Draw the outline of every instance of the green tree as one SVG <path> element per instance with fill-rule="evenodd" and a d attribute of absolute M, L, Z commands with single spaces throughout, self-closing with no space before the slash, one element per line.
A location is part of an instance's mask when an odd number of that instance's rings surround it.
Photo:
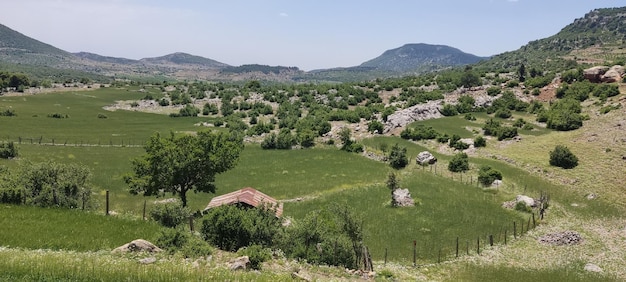
<path fill-rule="evenodd" d="M 391 166 L 395 169 L 399 169 L 404 168 L 408 164 L 407 151 L 406 147 L 400 147 L 397 143 L 392 146 L 392 147 L 388 157 L 389 162 Z"/>
<path fill-rule="evenodd" d="M 518 69 L 518 74 L 519 80 L 520 82 L 524 82 L 526 79 L 526 68 L 524 64 L 520 64 L 519 68 Z"/>
<path fill-rule="evenodd" d="M 91 174 L 90 170 L 84 166 L 73 164 L 63 164 L 51 162 L 33 164 L 27 163 L 21 166 L 17 176 L 18 186 L 23 187 L 26 194 L 26 198 L 27 204 L 44 207 L 58 207 L 77 208 L 82 206 L 89 207 L 91 200 L 91 185 L 89 181 Z"/>
<path fill-rule="evenodd" d="M 566 169 L 570 169 L 576 167 L 578 164 L 578 158 L 565 146 L 561 145 L 557 145 L 554 150 L 550 152 L 550 159 L 549 163 L 553 166 L 557 166 Z"/>
<path fill-rule="evenodd" d="M 142 194 L 146 196 L 157 195 L 169 192 L 180 197 L 183 207 L 187 206 L 187 191 L 215 193 L 215 176 L 230 169 L 235 165 L 240 153 L 243 149 L 243 141 L 239 135 L 222 132 L 199 131 L 196 135 L 188 135 L 176 136 L 172 133 L 166 138 L 157 133 L 151 137 L 144 148 L 146 152 L 143 156 L 132 160 L 133 173 L 125 176 L 125 182 L 129 185 L 131 194 Z"/>
<path fill-rule="evenodd" d="M 469 162 L 468 155 L 465 153 L 456 153 L 451 160 L 448 165 L 448 170 L 452 172 L 464 172 L 468 170 L 469 170 Z"/>
<path fill-rule="evenodd" d="M 394 196 L 393 198 L 393 194 L 399 187 L 399 182 L 395 173 L 394 172 L 390 172 L 392 173 L 389 173 L 386 183 L 387 187 L 390 189 L 391 195 L 391 205 L 392 207 L 396 207 L 397 205 L 397 201 L 396 203 Z"/>

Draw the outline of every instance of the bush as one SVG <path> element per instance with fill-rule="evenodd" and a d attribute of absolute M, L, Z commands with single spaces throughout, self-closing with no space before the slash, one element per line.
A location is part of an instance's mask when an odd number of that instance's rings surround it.
<path fill-rule="evenodd" d="M 51 118 L 55 118 L 60 119 L 68 118 L 71 117 L 67 114 L 55 113 L 51 114 L 47 114 L 49 115 L 47 117 Z"/>
<path fill-rule="evenodd" d="M 203 217 L 201 232 L 203 238 L 212 244 L 223 250 L 230 251 L 235 251 L 241 248 L 255 244 L 268 247 L 273 245 L 275 240 L 280 233 L 281 223 L 272 209 L 261 207 L 247 209 L 243 207 L 239 207 L 231 205 L 226 205 L 210 209 L 207 214 Z"/>
<path fill-rule="evenodd" d="M 455 106 L 450 104 L 444 104 L 444 105 L 440 111 L 442 115 L 447 116 L 453 116 L 458 114 L 458 112 Z"/>
<path fill-rule="evenodd" d="M 486 139 L 482 136 L 477 136 L 474 140 L 474 147 L 478 148 L 479 147 L 486 147 Z"/>
<path fill-rule="evenodd" d="M 561 145 L 557 145 L 554 150 L 550 152 L 550 159 L 549 163 L 553 166 L 557 166 L 566 169 L 570 169 L 576 167 L 578 164 L 578 158 L 565 146 Z"/>
<path fill-rule="evenodd" d="M 5 109 L 7 110 L 0 111 L 0 116 L 17 116 L 17 115 L 14 110 L 15 109 Z"/>
<path fill-rule="evenodd" d="M 508 109 L 497 109 L 495 113 L 495 117 L 501 118 L 503 119 L 507 119 L 511 117 L 512 115 L 511 111 Z"/>
<path fill-rule="evenodd" d="M 451 160 L 448 165 L 448 170 L 452 172 L 464 172 L 468 170 L 469 170 L 469 162 L 468 155 L 465 153 L 457 153 L 459 154 L 455 154 Z"/>
<path fill-rule="evenodd" d="M 51 162 L 33 164 L 27 163 L 21 166 L 16 178 L 16 187 L 20 187 L 24 189 L 26 194 L 26 203 L 36 206 L 45 207 L 55 207 L 76 208 L 84 206 L 88 208 L 92 206 L 91 191 L 91 187 L 89 180 L 91 173 L 88 167 L 75 164 L 62 164 Z"/>
<path fill-rule="evenodd" d="M 15 158 L 18 156 L 18 150 L 14 143 L 15 142 L 10 142 L 6 143 L 0 144 L 0 158 L 6 159 Z"/>
<path fill-rule="evenodd" d="M 170 101 L 164 98 L 163 98 L 159 100 L 159 105 L 162 106 L 168 106 L 170 105 Z"/>
<path fill-rule="evenodd" d="M 169 228 L 165 229 L 162 229 L 155 243 L 158 246 L 166 250 L 169 254 L 180 253 L 186 258 L 203 257 L 212 254 L 213 248 L 205 241 L 195 235 L 180 229 Z"/>
<path fill-rule="evenodd" d="M 479 171 L 478 180 L 482 185 L 486 186 L 490 186 L 496 179 L 501 180 L 502 180 L 502 176 L 501 172 L 494 169 L 490 166 L 486 165 L 484 165 L 480 167 Z"/>
<path fill-rule="evenodd" d="M 176 201 L 176 202 L 161 203 L 154 206 L 150 212 L 150 217 L 157 222 L 162 225 L 166 227 L 173 228 L 187 221 L 191 215 L 191 211 Z"/>
<path fill-rule="evenodd" d="M 383 132 L 384 126 L 381 122 L 377 120 L 372 120 L 368 125 L 368 131 L 372 133 L 377 134 L 375 133 L 382 134 Z"/>
<path fill-rule="evenodd" d="M 526 204 L 525 202 L 521 201 L 522 202 L 517 202 L 514 209 L 518 211 L 524 212 L 527 213 L 532 213 L 532 208 L 527 205 Z"/>
<path fill-rule="evenodd" d="M 501 89 L 502 88 L 493 86 L 494 87 L 491 87 L 487 88 L 487 94 L 490 96 L 495 96 L 501 93 Z"/>
<path fill-rule="evenodd" d="M 130 106 L 134 108 L 134 107 L 138 107 L 139 105 L 139 103 L 135 101 L 134 101 L 132 102 L 131 102 Z"/>
<path fill-rule="evenodd" d="M 391 167 L 395 169 L 400 169 L 406 167 L 408 163 L 407 152 L 407 151 L 406 147 L 401 147 L 396 143 L 397 144 L 393 145 L 389 154 L 388 159 Z"/>
<path fill-rule="evenodd" d="M 107 115 L 100 113 L 96 116 L 100 119 L 107 119 L 108 117 Z"/>
<path fill-rule="evenodd" d="M 261 270 L 262 263 L 271 259 L 271 250 L 263 247 L 259 245 L 251 245 L 238 250 L 237 254 L 241 256 L 248 256 L 250 261 L 250 267 L 255 270 Z"/>

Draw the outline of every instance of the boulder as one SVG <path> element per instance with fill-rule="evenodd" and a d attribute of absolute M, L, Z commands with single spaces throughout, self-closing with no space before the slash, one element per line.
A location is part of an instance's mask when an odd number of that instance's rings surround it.
<path fill-rule="evenodd" d="M 523 195 L 517 195 L 516 198 L 515 202 L 517 203 L 522 202 L 527 206 L 531 207 L 535 207 L 536 205 L 535 201 L 533 198 Z"/>
<path fill-rule="evenodd" d="M 244 270 L 248 269 L 249 265 L 250 265 L 250 261 L 248 256 L 241 256 L 243 257 L 239 257 L 230 262 L 230 264 L 229 269 L 232 271 L 240 270 Z"/>
<path fill-rule="evenodd" d="M 622 76 L 623 76 L 625 72 L 625 68 L 620 65 L 616 65 L 612 67 L 602 75 L 601 74 L 600 80 L 603 82 L 609 83 L 620 82 L 622 81 Z"/>
<path fill-rule="evenodd" d="M 595 273 L 603 272 L 602 268 L 601 268 L 597 265 L 592 263 L 588 263 L 584 266 L 584 270 L 590 272 L 597 272 Z"/>
<path fill-rule="evenodd" d="M 415 204 L 413 199 L 412 198 L 408 189 L 395 189 L 393 193 L 393 198 L 395 201 L 398 207 L 407 207 L 414 206 Z"/>
<path fill-rule="evenodd" d="M 431 165 L 436 163 L 437 162 L 437 158 L 431 153 L 427 151 L 423 151 L 418 154 L 416 158 L 416 163 L 420 165 L 424 165 L 429 164 Z"/>
<path fill-rule="evenodd" d="M 560 232 L 547 234 L 538 238 L 539 242 L 545 244 L 558 246 L 569 245 L 575 245 L 580 244 L 583 240 L 582 236 L 578 233 L 574 231 L 563 231 L 565 232 Z"/>
<path fill-rule="evenodd" d="M 138 239 L 132 241 L 117 248 L 116 248 L 111 252 L 115 253 L 120 252 L 120 253 L 135 252 L 151 252 L 149 253 L 161 252 L 162 250 L 150 242 L 142 239 Z"/>
<path fill-rule="evenodd" d="M 584 78 L 592 82 L 601 82 L 602 80 L 602 76 L 609 70 L 609 66 L 594 66 L 596 67 L 589 68 L 584 70 L 583 72 Z"/>
<path fill-rule="evenodd" d="M 491 187 L 498 187 L 502 185 L 502 180 L 497 179 L 493 181 L 491 185 Z"/>

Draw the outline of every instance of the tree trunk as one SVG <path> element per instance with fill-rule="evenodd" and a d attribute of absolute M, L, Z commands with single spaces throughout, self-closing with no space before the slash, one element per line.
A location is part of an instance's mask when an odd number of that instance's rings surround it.
<path fill-rule="evenodd" d="M 184 190 L 181 190 L 180 195 L 181 200 L 182 204 L 182 207 L 187 207 L 187 201 L 186 192 L 188 191 Z"/>

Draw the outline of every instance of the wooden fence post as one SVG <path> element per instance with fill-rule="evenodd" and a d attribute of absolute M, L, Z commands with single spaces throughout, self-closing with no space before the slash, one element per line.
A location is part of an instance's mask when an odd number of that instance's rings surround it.
<path fill-rule="evenodd" d="M 413 265 L 415 268 L 416 264 L 416 240 L 414 240 L 413 243 Z"/>
<path fill-rule="evenodd" d="M 190 216 L 189 219 L 190 231 L 193 232 L 194 232 L 193 216 Z"/>
<path fill-rule="evenodd" d="M 532 216 L 533 228 L 536 228 L 536 224 L 534 212 L 533 211 Z"/>
<path fill-rule="evenodd" d="M 109 190 L 106 190 L 106 214 L 104 214 L 108 216 L 109 214 Z"/>
<path fill-rule="evenodd" d="M 507 231 L 509 230 L 505 229 L 504 234 L 504 243 L 506 246 L 507 242 Z"/>
<path fill-rule="evenodd" d="M 480 237 L 477 237 L 477 254 L 481 255 L 480 254 Z"/>
<path fill-rule="evenodd" d="M 516 232 L 517 234 L 516 229 L 516 223 L 514 220 L 513 225 L 514 229 L 513 230 L 514 239 L 518 239 L 516 237 Z"/>
<path fill-rule="evenodd" d="M 389 249 L 385 248 L 384 264 L 384 266 L 386 266 L 387 260 L 388 250 Z"/>
<path fill-rule="evenodd" d="M 493 235 L 489 235 L 490 246 L 493 247 Z"/>
<path fill-rule="evenodd" d="M 456 240 L 456 258 L 460 257 L 459 256 L 459 237 L 457 237 Z"/>
<path fill-rule="evenodd" d="M 144 200 L 143 209 L 143 214 L 142 219 L 145 220 L 146 220 L 146 200 Z"/>

